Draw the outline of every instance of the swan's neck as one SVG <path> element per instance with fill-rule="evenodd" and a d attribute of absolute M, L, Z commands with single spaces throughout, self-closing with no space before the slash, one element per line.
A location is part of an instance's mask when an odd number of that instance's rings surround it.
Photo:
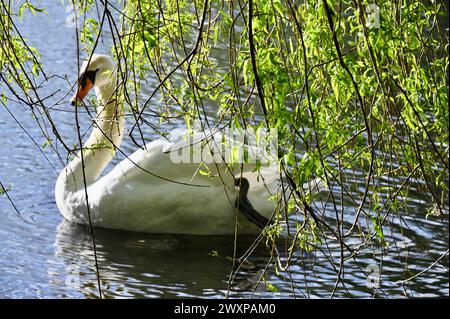
<path fill-rule="evenodd" d="M 97 109 L 97 116 L 93 123 L 93 130 L 90 136 L 78 154 L 66 167 L 61 173 L 58 179 L 58 184 L 63 187 L 65 192 L 75 192 L 84 189 L 84 182 L 88 186 L 95 182 L 107 165 L 113 158 L 122 140 L 124 127 L 124 119 L 122 105 L 118 104 L 116 88 L 116 82 L 115 77 L 106 85 L 95 89 L 98 100 L 100 105 Z M 84 165 L 84 175 L 83 172 L 83 163 Z M 82 161 L 81 153 L 83 157 Z"/>

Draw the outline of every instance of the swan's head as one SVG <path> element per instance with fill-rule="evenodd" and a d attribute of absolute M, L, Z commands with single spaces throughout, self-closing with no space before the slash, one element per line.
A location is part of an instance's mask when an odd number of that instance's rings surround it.
<path fill-rule="evenodd" d="M 71 104 L 75 106 L 76 100 L 81 101 L 88 93 L 92 88 L 100 89 L 105 86 L 109 85 L 113 82 L 115 82 L 115 66 L 113 62 L 109 56 L 101 54 L 93 54 L 90 60 L 89 59 L 84 61 L 80 70 L 80 74 L 78 80 L 78 89 L 74 96 L 71 99 Z"/>

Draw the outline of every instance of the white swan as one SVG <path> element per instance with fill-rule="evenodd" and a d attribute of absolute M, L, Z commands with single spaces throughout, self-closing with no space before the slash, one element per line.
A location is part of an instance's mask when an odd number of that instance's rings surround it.
<path fill-rule="evenodd" d="M 234 185 L 235 177 L 241 176 L 239 169 L 231 173 L 224 164 L 218 165 L 210 164 L 211 177 L 199 174 L 199 164 L 191 163 L 175 163 L 171 160 L 170 151 L 174 151 L 178 146 L 163 139 L 154 141 L 146 145 L 145 150 L 139 149 L 116 166 L 106 175 L 100 177 L 103 170 L 112 159 L 122 140 L 124 127 L 124 111 L 116 99 L 116 88 L 117 78 L 115 65 L 108 56 L 94 54 L 89 63 L 85 62 L 82 66 L 77 94 L 71 100 L 84 99 L 90 88 L 94 88 L 100 105 L 91 135 L 83 146 L 84 172 L 80 152 L 63 170 L 56 181 L 55 194 L 57 206 L 65 218 L 75 223 L 88 224 L 88 213 L 85 194 L 85 182 L 87 191 L 89 207 L 92 224 L 98 227 L 154 233 L 213 234 L 231 234 L 235 232 L 236 221 L 235 202 L 238 193 Z M 248 198 L 258 212 L 268 217 L 272 214 L 275 204 L 270 198 L 278 189 L 279 181 L 276 167 L 268 167 L 263 170 L 263 178 L 253 171 L 253 166 L 245 165 L 243 175 L 250 183 Z M 238 233 L 255 233 L 261 230 L 238 213 Z"/>

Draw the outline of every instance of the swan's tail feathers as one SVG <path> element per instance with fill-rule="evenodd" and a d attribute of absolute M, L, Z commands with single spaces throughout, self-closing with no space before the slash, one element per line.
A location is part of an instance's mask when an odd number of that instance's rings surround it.
<path fill-rule="evenodd" d="M 235 204 L 237 209 L 251 222 L 257 226 L 262 229 L 265 227 L 274 223 L 272 220 L 267 218 L 258 212 L 253 206 L 250 202 L 247 197 L 249 188 L 249 181 L 245 178 L 237 178 L 235 181 L 235 185 L 239 187 L 239 194 L 236 200 Z"/>

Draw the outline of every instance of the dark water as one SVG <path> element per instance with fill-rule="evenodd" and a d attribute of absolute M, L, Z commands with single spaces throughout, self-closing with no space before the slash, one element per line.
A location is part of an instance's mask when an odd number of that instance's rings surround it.
<path fill-rule="evenodd" d="M 308 298 L 330 297 L 336 281 L 340 252 L 338 244 L 331 240 L 323 242 L 323 251 L 308 253 L 299 251 L 292 257 L 288 271 L 276 271 L 269 252 L 261 245 L 251 256 L 230 283 L 229 276 L 232 270 L 233 237 L 154 235 L 105 230 L 95 230 L 103 292 L 108 297 L 124 298 L 135 297 L 158 298 L 191 297 L 221 298 L 226 296 L 264 298 Z M 97 296 L 91 241 L 88 228 L 64 222 L 55 204 L 53 190 L 57 175 L 63 166 L 56 153 L 48 147 L 44 149 L 45 158 L 27 135 L 24 129 L 41 145 L 44 141 L 30 110 L 19 103 L 9 102 L 7 106 L 23 127 L 22 129 L 5 108 L 0 107 L 0 126 L 2 133 L 0 140 L 0 180 L 6 188 L 12 189 L 8 193 L 19 211 L 20 217 L 5 196 L 0 196 L 0 297 L 13 298 L 77 298 Z M 355 259 L 346 259 L 343 280 L 336 289 L 334 297 L 372 297 L 391 298 L 409 296 L 418 297 L 449 296 L 448 265 L 448 220 L 444 222 L 432 218 L 425 219 L 425 212 L 429 205 L 422 198 L 422 194 L 413 188 L 410 192 L 409 212 L 401 216 L 389 216 L 385 236 L 390 245 L 384 248 L 368 246 L 363 248 Z M 41 51 L 44 69 L 48 75 L 55 75 L 39 91 L 42 97 L 57 92 L 46 103 L 59 131 L 70 146 L 76 142 L 74 113 L 64 97 L 71 87 L 63 77 L 67 74 L 72 82 L 76 76 L 76 42 L 74 30 L 64 26 L 67 15 L 65 7 L 56 1 L 45 1 L 48 16 L 27 17 L 18 26 L 30 43 Z M 428 268 L 447 250 L 447 255 L 433 267 L 417 278 L 407 283 L 404 290 L 399 282 Z M 373 265 L 381 271 L 378 290 L 373 287 L 370 276 Z M 252 238 L 238 238 L 238 254 L 242 253 L 252 244 Z M 351 223 L 355 209 L 349 201 L 345 213 L 345 220 Z M 287 262 L 285 247 L 280 243 L 281 265 Z M 108 43 L 101 43 L 99 52 L 108 52 Z M 134 148 L 129 141 L 125 141 L 125 149 L 130 151 Z M 264 281 L 276 288 L 276 292 L 267 290 Z M 347 244 L 360 242 L 358 238 L 347 238 Z M 88 129 L 88 117 L 83 114 L 84 129 Z M 325 216 L 333 216 L 334 212 L 324 209 Z M 66 156 L 62 148 L 58 148 L 61 158 Z M 169 131 L 176 123 L 164 127 Z"/>

